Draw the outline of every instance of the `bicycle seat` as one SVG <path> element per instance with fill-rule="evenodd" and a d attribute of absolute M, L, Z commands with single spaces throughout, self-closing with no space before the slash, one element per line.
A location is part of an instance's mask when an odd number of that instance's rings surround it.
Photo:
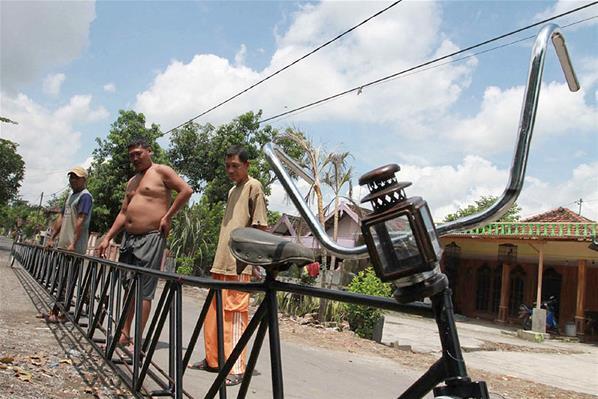
<path fill-rule="evenodd" d="M 233 255 L 241 265 L 238 264 L 237 271 L 242 271 L 247 264 L 252 265 L 258 265 L 264 267 L 267 271 L 274 272 L 287 270 L 292 264 L 296 264 L 299 268 L 314 261 L 314 255 L 312 250 L 279 236 L 274 235 L 255 228 L 239 228 L 232 231 L 229 242 L 229 247 Z"/>

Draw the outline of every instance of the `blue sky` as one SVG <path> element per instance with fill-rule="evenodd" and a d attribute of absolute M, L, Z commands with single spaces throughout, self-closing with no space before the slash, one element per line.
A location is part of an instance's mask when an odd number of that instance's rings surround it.
<path fill-rule="evenodd" d="M 97 137 L 104 138 L 121 108 L 145 113 L 148 122 L 158 123 L 164 132 L 285 65 L 390 4 L 386 2 L 276 2 L 272 1 L 204 2 L 53 2 L 1 1 L 1 115 L 19 121 L 19 125 L 0 124 L 0 137 L 16 141 L 28 167 L 21 193 L 24 199 L 37 202 L 42 191 L 48 196 L 67 186 L 65 172 L 71 165 L 88 163 Z M 507 179 L 533 40 L 526 41 L 364 89 L 330 102 L 271 122 L 276 128 L 297 127 L 328 151 L 350 151 L 355 179 L 372 168 L 394 161 L 401 165 L 400 179 L 414 181 L 408 193 L 426 198 L 437 220 L 484 195 L 501 193 Z M 360 28 L 260 86 L 197 121 L 221 124 L 248 110 L 262 109 L 265 117 L 314 101 L 588 3 L 569 1 L 404 1 Z M 598 220 L 598 17 L 563 30 L 583 90 L 570 94 L 552 48 L 548 55 L 525 186 L 519 201 L 524 217 L 563 205 L 578 211 L 575 201 L 583 198 L 582 215 Z M 598 15 L 598 5 L 557 21 L 561 26 Z M 272 209 L 292 212 L 278 185 L 269 200 Z M 539 27 L 494 44 L 481 50 L 537 34 Z"/>

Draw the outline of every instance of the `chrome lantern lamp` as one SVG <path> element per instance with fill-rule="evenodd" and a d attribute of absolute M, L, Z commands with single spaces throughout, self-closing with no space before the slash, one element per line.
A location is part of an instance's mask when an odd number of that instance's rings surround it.
<path fill-rule="evenodd" d="M 364 174 L 359 180 L 360 185 L 367 185 L 369 192 L 360 202 L 365 203 L 370 202 L 373 211 L 362 219 L 362 232 L 377 276 L 383 281 L 393 281 L 397 288 L 394 295 L 397 300 L 404 303 L 422 299 L 440 292 L 447 287 L 446 277 L 440 272 L 439 261 L 442 251 L 427 203 L 420 197 L 406 197 L 404 189 L 412 184 L 408 182 L 398 182 L 394 174 L 401 169 L 395 164 L 389 164 Z"/>

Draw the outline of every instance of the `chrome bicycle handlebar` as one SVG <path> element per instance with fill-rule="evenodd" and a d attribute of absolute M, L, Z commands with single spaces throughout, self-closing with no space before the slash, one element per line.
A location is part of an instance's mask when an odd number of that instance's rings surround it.
<path fill-rule="evenodd" d="M 437 227 L 437 233 L 441 235 L 460 230 L 476 227 L 497 220 L 509 210 L 518 197 L 523 186 L 529 151 L 536 115 L 546 52 L 549 38 L 551 38 L 570 90 L 578 91 L 580 87 L 576 76 L 566 47 L 564 38 L 560 32 L 560 28 L 555 24 L 550 24 L 543 27 L 536 37 L 531 56 L 527 85 L 525 90 L 518 130 L 518 136 L 508 182 L 503 193 L 491 207 L 481 212 L 446 223 Z"/>
<path fill-rule="evenodd" d="M 560 28 L 555 24 L 548 24 L 541 29 L 536 38 L 532 51 L 526 89 L 524 95 L 518 130 L 518 135 L 508 181 L 503 193 L 491 207 L 478 213 L 450 222 L 437 226 L 436 231 L 441 235 L 460 230 L 476 227 L 493 221 L 504 215 L 517 199 L 523 186 L 529 151 L 535 120 L 548 40 L 552 41 L 569 87 L 570 91 L 578 91 L 580 87 L 571 62 Z M 308 206 L 288 173 L 283 166 L 282 161 L 292 170 L 311 184 L 315 179 L 279 148 L 270 143 L 264 146 L 264 153 L 275 174 L 293 203 L 310 228 L 314 235 L 325 248 L 336 255 L 351 259 L 367 257 L 368 253 L 366 245 L 351 247 L 342 246 L 333 241 Z"/>

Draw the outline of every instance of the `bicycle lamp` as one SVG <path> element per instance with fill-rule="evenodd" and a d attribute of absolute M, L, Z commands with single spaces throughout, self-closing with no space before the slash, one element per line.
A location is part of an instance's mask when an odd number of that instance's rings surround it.
<path fill-rule="evenodd" d="M 367 185 L 369 192 L 360 202 L 365 203 L 370 202 L 373 212 L 362 218 L 362 232 L 377 276 L 383 281 L 393 281 L 397 289 L 394 294 L 395 298 L 402 302 L 408 302 L 432 295 L 446 288 L 446 277 L 440 272 L 439 261 L 442 251 L 427 203 L 420 197 L 407 198 L 404 189 L 412 184 L 408 182 L 398 182 L 394 174 L 401 169 L 395 164 L 388 164 L 360 176 L 359 185 Z"/>

